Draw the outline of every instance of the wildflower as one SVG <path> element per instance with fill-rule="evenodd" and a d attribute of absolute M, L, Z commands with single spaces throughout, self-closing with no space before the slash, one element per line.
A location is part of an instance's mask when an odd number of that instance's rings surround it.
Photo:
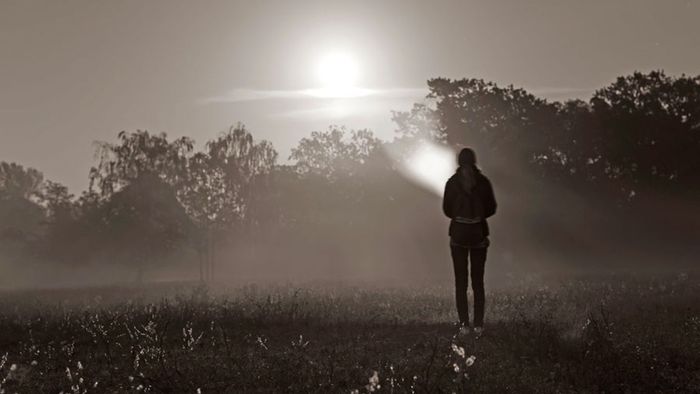
<path fill-rule="evenodd" d="M 84 369 L 83 368 L 83 366 L 81 362 L 79 360 L 77 363 L 77 368 L 80 370 Z"/>
<path fill-rule="evenodd" d="M 472 355 L 466 359 L 466 366 L 469 367 L 473 365 L 475 361 L 476 357 L 473 355 Z"/>
<path fill-rule="evenodd" d="M 300 347 L 302 348 L 306 347 L 309 343 L 309 341 L 304 341 L 303 335 L 300 335 L 298 341 L 292 341 L 292 345 L 296 347 Z"/>
<path fill-rule="evenodd" d="M 30 363 L 32 367 L 33 366 L 39 365 L 37 364 L 39 363 L 35 360 L 34 360 Z"/>
<path fill-rule="evenodd" d="M 366 387 L 369 393 L 370 392 L 374 392 L 380 388 L 378 372 L 377 371 L 373 371 L 373 375 L 369 378 L 369 383 Z"/>
<path fill-rule="evenodd" d="M 462 347 L 455 345 L 457 344 L 452 344 L 451 347 L 454 353 L 463 358 L 467 357 L 466 356 L 465 349 Z"/>
<path fill-rule="evenodd" d="M 10 367 L 10 371 L 14 372 L 15 371 L 17 370 L 17 364 L 12 364 Z"/>
<path fill-rule="evenodd" d="M 453 367 L 455 373 L 459 373 L 460 372 L 460 368 L 458 364 L 454 362 Z"/>

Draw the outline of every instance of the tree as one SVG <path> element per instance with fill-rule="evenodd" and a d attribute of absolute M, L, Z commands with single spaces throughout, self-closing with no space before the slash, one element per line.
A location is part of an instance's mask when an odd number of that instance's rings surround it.
<path fill-rule="evenodd" d="M 37 169 L 27 168 L 15 163 L 0 162 L 0 244 L 3 251 L 16 257 L 29 251 L 29 246 L 37 241 L 41 235 L 41 226 L 44 216 L 43 208 L 36 202 L 44 176 Z"/>
<path fill-rule="evenodd" d="M 74 195 L 69 192 L 67 187 L 59 183 L 48 180 L 43 183 L 38 199 L 45 207 L 47 211 L 47 218 L 49 222 L 59 222 L 71 219 L 74 217 L 74 210 L 73 201 Z"/>
<path fill-rule="evenodd" d="M 227 233 L 246 223 L 251 224 L 253 219 L 249 213 L 253 198 L 252 189 L 257 179 L 270 172 L 275 165 L 277 153 L 268 141 L 255 142 L 243 124 L 238 124 L 206 144 L 205 152 L 198 152 L 187 160 L 186 174 L 178 185 L 178 197 L 197 226 L 198 234 L 196 243 L 200 256 L 200 278 L 212 278 L 215 265 L 217 241 Z"/>
<path fill-rule="evenodd" d="M 537 161 L 546 177 L 573 186 L 581 193 L 594 192 L 627 203 L 642 196 L 661 193 L 690 194 L 700 192 L 700 159 L 696 153 L 700 146 L 700 135 L 697 131 L 697 125 L 700 120 L 700 77 L 671 78 L 658 70 L 647 74 L 637 72 L 617 79 L 614 83 L 595 92 L 589 103 L 578 100 L 558 104 L 559 130 L 547 146 L 547 150 L 536 156 Z"/>
<path fill-rule="evenodd" d="M 367 161 L 370 156 L 381 144 L 379 139 L 375 137 L 371 131 L 366 129 L 348 131 L 345 127 L 331 126 L 327 131 L 323 132 L 316 131 L 312 132 L 310 137 L 303 138 L 296 148 L 292 149 L 290 159 L 295 160 L 297 170 L 302 174 L 315 174 L 330 179 L 345 175 L 350 175 L 357 171 L 357 167 Z"/>
<path fill-rule="evenodd" d="M 99 159 L 97 166 L 90 169 L 90 190 L 95 190 L 104 198 L 119 190 L 144 174 L 154 175 L 161 180 L 172 185 L 177 184 L 183 176 L 187 163 L 187 156 L 193 149 L 194 141 L 187 137 L 182 137 L 171 142 L 168 141 L 167 134 L 163 133 L 153 135 L 146 131 L 137 130 L 134 134 L 123 131 L 118 134 L 119 144 L 114 144 L 103 142 L 98 142 L 96 155 Z"/>
<path fill-rule="evenodd" d="M 171 251 L 178 242 L 185 240 L 189 228 L 185 211 L 176 197 L 176 191 L 186 177 L 188 154 L 192 151 L 194 143 L 190 138 L 184 137 L 170 141 L 165 133 L 154 135 L 140 130 L 133 133 L 119 132 L 119 144 L 99 143 L 97 149 L 98 165 L 90 169 L 90 186 L 88 194 L 83 202 L 91 206 L 93 197 L 98 197 L 97 209 L 93 211 L 98 217 L 92 216 L 88 219 L 97 220 L 97 235 L 101 238 L 95 243 L 104 245 L 121 263 L 136 264 L 140 277 L 148 264 L 160 260 Z"/>
<path fill-rule="evenodd" d="M 436 113 L 434 99 L 430 103 L 415 103 L 409 112 L 399 111 L 392 111 L 392 120 L 397 126 L 396 132 L 398 133 L 400 139 L 424 139 L 444 143 L 446 142 L 446 134 L 444 129 L 440 125 L 440 121 Z"/>
<path fill-rule="evenodd" d="M 430 98 L 436 100 L 435 116 L 439 119 L 439 126 L 449 144 L 472 146 L 488 160 L 496 159 L 507 163 L 507 167 L 531 163 L 535 156 L 547 148 L 553 135 L 557 132 L 556 106 L 521 89 L 510 86 L 503 88 L 494 83 L 476 79 L 453 80 L 442 78 L 428 80 Z"/>
<path fill-rule="evenodd" d="M 76 243 L 79 242 L 80 226 L 79 219 L 74 201 L 74 197 L 65 186 L 59 183 L 47 180 L 43 184 L 38 198 L 45 210 L 45 224 L 46 230 L 42 242 L 42 251 L 49 259 L 65 261 L 76 260 L 83 256 L 79 248 L 76 248 Z"/>
<path fill-rule="evenodd" d="M 697 129 L 700 119 L 700 77 L 669 77 L 659 70 L 645 74 L 636 72 L 631 75 L 619 78 L 612 84 L 596 92 L 591 100 L 591 105 L 599 126 L 596 130 L 593 157 L 601 162 L 602 176 L 615 180 L 621 190 L 631 193 L 654 190 L 675 190 L 682 193 L 689 191 L 700 192 L 700 157 L 697 153 L 700 148 L 700 134 Z"/>
<path fill-rule="evenodd" d="M 139 282 L 148 267 L 164 263 L 171 252 L 179 248 L 188 235 L 191 220 L 178 200 L 172 187 L 155 174 L 143 173 L 113 195 L 99 208 L 101 221 L 98 230 L 101 236 L 99 245 L 108 259 L 116 260 L 121 263 L 136 269 Z"/>
<path fill-rule="evenodd" d="M 227 132 L 221 134 L 215 139 L 207 143 L 206 149 L 210 167 L 220 171 L 226 193 L 225 208 L 233 215 L 232 219 L 246 219 L 247 206 L 251 199 L 250 190 L 251 182 L 255 177 L 268 172 L 273 168 L 277 158 L 277 153 L 270 142 L 266 141 L 254 142 L 252 135 L 246 130 L 245 126 L 239 123 L 236 127 L 232 126 Z"/>
<path fill-rule="evenodd" d="M 30 199 L 36 196 L 40 189 L 43 179 L 43 174 L 37 170 L 32 168 L 25 168 L 21 165 L 14 163 L 0 162 L 0 194 L 6 197 L 20 198 L 25 199 Z"/>

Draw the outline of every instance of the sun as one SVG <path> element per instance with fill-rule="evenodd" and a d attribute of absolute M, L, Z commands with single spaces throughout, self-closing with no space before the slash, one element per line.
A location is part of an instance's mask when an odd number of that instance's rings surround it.
<path fill-rule="evenodd" d="M 321 97 L 354 97 L 361 96 L 366 94 L 365 89 L 358 88 L 357 85 L 360 75 L 360 68 L 357 59 L 349 53 L 339 52 L 333 52 L 321 57 L 318 61 L 316 69 L 316 75 L 321 85 L 321 89 L 314 89 L 312 94 Z"/>
<path fill-rule="evenodd" d="M 359 68 L 356 59 L 349 54 L 337 52 L 325 55 L 319 60 L 317 68 L 318 77 L 324 88 L 349 88 L 355 86 L 359 75 Z"/>

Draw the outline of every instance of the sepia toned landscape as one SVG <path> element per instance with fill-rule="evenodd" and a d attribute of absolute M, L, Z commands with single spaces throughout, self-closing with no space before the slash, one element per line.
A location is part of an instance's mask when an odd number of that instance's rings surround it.
<path fill-rule="evenodd" d="M 700 393 L 700 57 L 700 2 L 694 1 L 351 1 L 32 1 L 0 0 L 0 393 Z"/>

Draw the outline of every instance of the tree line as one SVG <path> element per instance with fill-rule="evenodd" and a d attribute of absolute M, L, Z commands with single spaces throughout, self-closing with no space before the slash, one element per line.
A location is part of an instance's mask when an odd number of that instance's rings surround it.
<path fill-rule="evenodd" d="M 661 71 L 629 74 L 596 91 L 589 101 L 550 102 L 513 86 L 504 87 L 479 79 L 430 79 L 427 99 L 405 112 L 393 113 L 397 136 L 391 141 L 381 141 L 369 130 L 351 130 L 335 125 L 301 139 L 286 163 L 279 163 L 277 152 L 269 141 L 257 141 L 243 124 L 235 125 L 195 151 L 192 138 L 170 139 L 166 133 L 120 132 L 115 141 L 98 143 L 96 164 L 89 170 L 89 188 L 76 197 L 64 185 L 44 179 L 40 171 L 14 163 L 0 162 L 0 253 L 5 261 L 36 260 L 79 267 L 94 262 L 131 267 L 139 278 L 149 270 L 168 265 L 175 256 L 197 263 L 200 280 L 215 278 L 219 270 L 237 264 L 236 258 L 252 261 L 285 260 L 290 267 L 301 260 L 340 276 L 348 265 L 390 274 L 399 265 L 382 267 L 377 260 L 412 259 L 417 273 L 444 236 L 435 197 L 404 180 L 396 171 L 396 157 L 388 155 L 387 150 L 407 150 L 415 140 L 428 139 L 454 147 L 473 146 L 503 199 L 505 211 L 498 219 L 504 229 L 508 222 L 518 223 L 531 241 L 535 232 L 545 239 L 560 239 L 562 220 L 575 227 L 601 224 L 585 214 L 572 212 L 570 201 L 581 201 L 617 224 L 594 230 L 599 234 L 632 233 L 631 244 L 642 235 L 653 239 L 692 242 L 697 225 L 700 184 L 700 77 L 668 76 Z M 511 245 L 522 245 L 515 234 L 510 236 Z M 690 218 L 669 225 L 668 218 Z M 332 266 L 322 266 L 327 259 L 335 262 Z"/>

